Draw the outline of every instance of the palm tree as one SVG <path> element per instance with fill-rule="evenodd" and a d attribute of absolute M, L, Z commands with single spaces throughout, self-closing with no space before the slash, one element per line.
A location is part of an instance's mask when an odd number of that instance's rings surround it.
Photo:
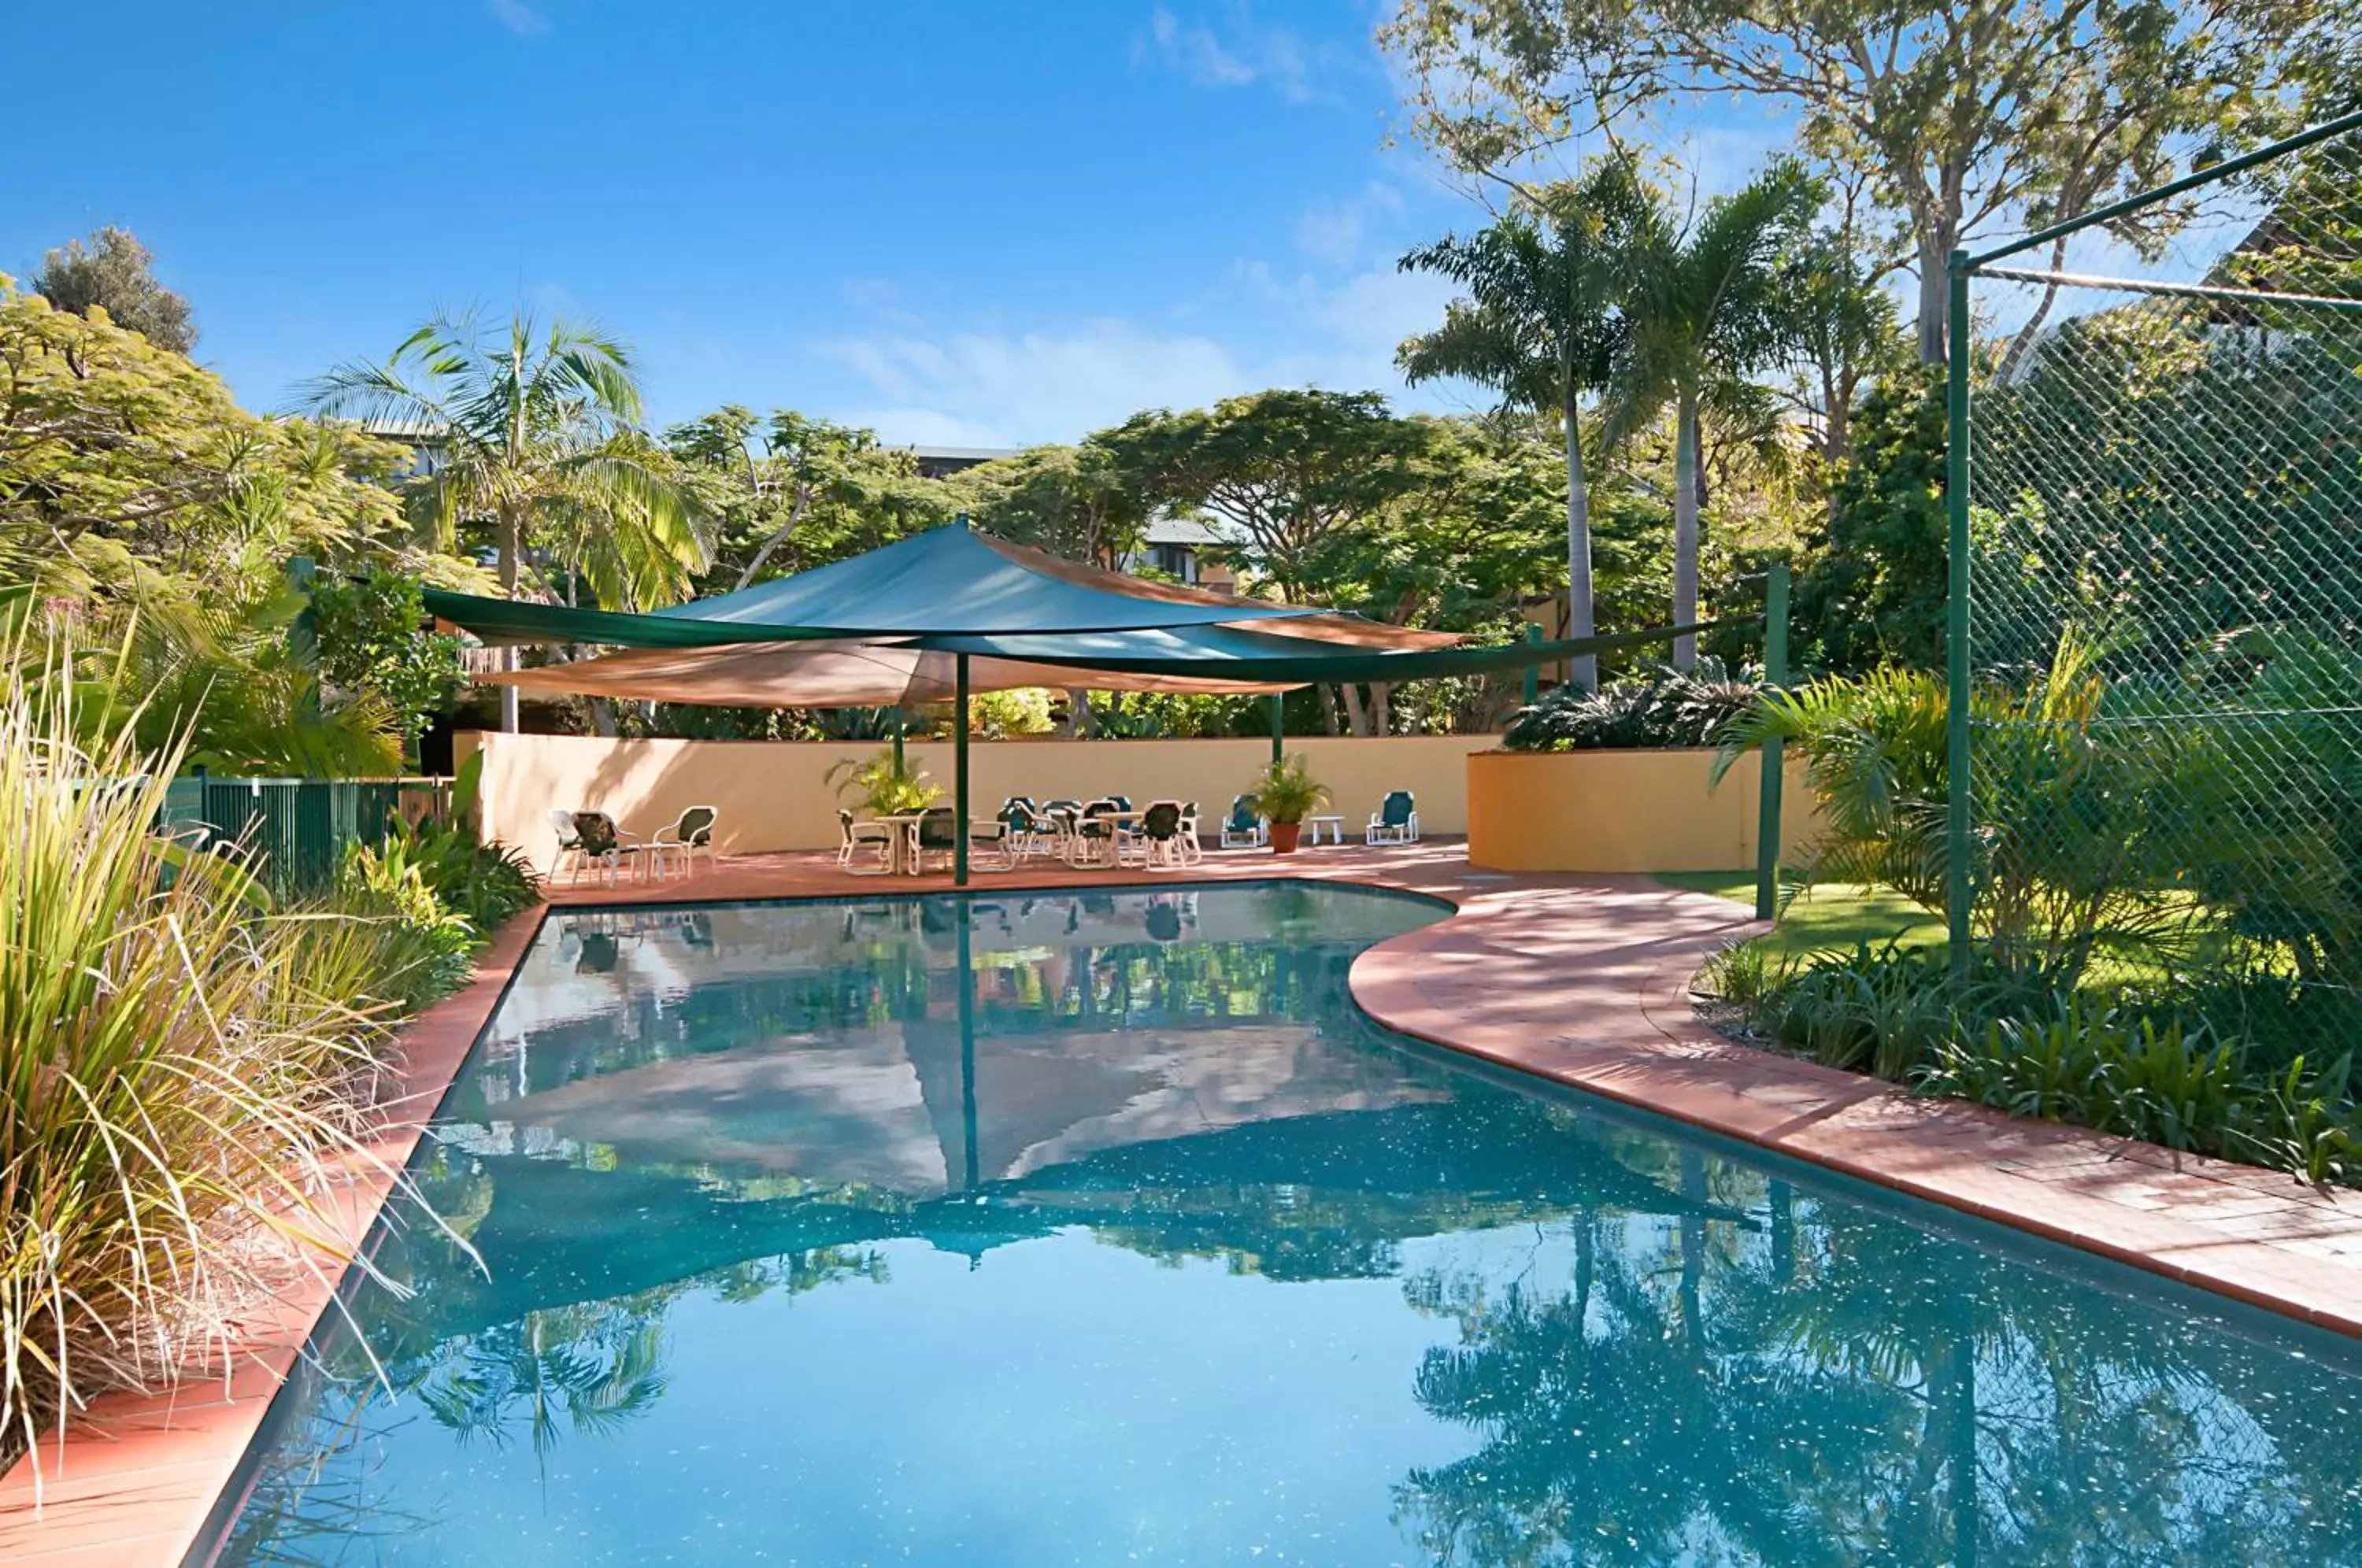
<path fill-rule="evenodd" d="M 1644 197 L 1627 162 L 1601 162 L 1583 181 L 1552 184 L 1521 201 L 1495 225 L 1464 239 L 1451 236 L 1405 255 L 1401 268 L 1442 273 L 1469 292 L 1448 308 L 1443 326 L 1404 342 L 1396 359 L 1411 382 L 1454 375 L 1496 389 L 1508 403 L 1559 416 L 1566 450 L 1570 637 L 1587 637 L 1595 632 L 1588 497 L 1578 417 L 1581 400 L 1606 384 L 1617 342 L 1621 233 L 1645 208 Z M 1585 654 L 1573 661 L 1573 678 L 1585 688 L 1596 687 L 1596 657 Z"/>
<path fill-rule="evenodd" d="M 1698 620 L 1699 513 L 1703 490 L 1701 414 L 1713 403 L 1727 404 L 1734 413 L 1751 412 L 1762 398 L 1744 379 L 1776 348 L 1776 257 L 1782 242 L 1810 219 L 1821 190 L 1799 164 L 1783 159 L 1738 193 L 1711 202 L 1694 222 L 1686 222 L 1661 198 L 1646 201 L 1622 255 L 1627 333 L 1609 390 L 1608 438 L 1618 442 L 1654 420 L 1669 402 L 1675 405 L 1675 624 Z M 1684 670 L 1695 663 L 1695 636 L 1686 634 L 1675 640 L 1673 663 Z"/>
<path fill-rule="evenodd" d="M 528 558 L 538 548 L 559 571 L 562 596 L 575 602 L 585 585 L 602 607 L 638 608 L 677 601 L 707 559 L 707 523 L 701 508 L 674 477 L 667 458 L 642 432 L 642 402 L 626 346 L 584 325 L 554 319 L 545 332 L 532 315 L 519 312 L 502 333 L 472 315 L 436 315 L 410 335 L 386 361 L 340 364 L 304 389 L 304 406 L 322 416 L 357 416 L 375 425 L 431 435 L 440 448 L 433 469 L 414 481 L 405 502 L 412 517 L 450 549 L 462 525 L 490 526 L 502 591 L 513 598 Z M 517 728 L 517 692 L 502 689 L 502 728 Z"/>

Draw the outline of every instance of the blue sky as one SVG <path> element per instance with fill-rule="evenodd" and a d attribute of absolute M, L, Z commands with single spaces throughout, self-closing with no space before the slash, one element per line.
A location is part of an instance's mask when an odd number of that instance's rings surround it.
<path fill-rule="evenodd" d="M 673 420 L 730 400 L 858 419 L 897 440 L 991 444 L 1069 438 L 1148 404 L 1188 405 L 1270 383 L 1399 389 L 1389 361 L 1396 340 L 1438 318 L 1446 289 L 1393 268 L 1404 247 L 1484 215 L 1386 137 L 1397 101 L 1366 4 L 1094 3 L 632 6 L 591 0 L 414 0 L 402 6 L 176 2 L 111 6 L 103 66 L 20 74 L 11 85 L 15 187 L 0 204 L 0 270 L 28 273 L 46 248 L 104 222 L 134 227 L 198 312 L 199 353 L 251 407 L 283 407 L 294 384 L 339 358 L 384 355 L 431 306 L 515 304 L 591 317 L 637 346 L 655 419 Z M 1468 403 L 1449 389 L 1407 400 L 1429 407 Z"/>

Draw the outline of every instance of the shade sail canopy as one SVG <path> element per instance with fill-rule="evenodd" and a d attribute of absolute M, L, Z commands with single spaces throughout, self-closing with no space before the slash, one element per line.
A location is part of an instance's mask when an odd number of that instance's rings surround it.
<path fill-rule="evenodd" d="M 861 556 L 715 597 L 646 613 L 590 610 L 426 591 L 427 609 L 491 642 L 578 642 L 635 647 L 691 647 L 728 644 L 931 635 L 1092 634 L 1231 624 L 1304 623 L 1304 635 L 1391 647 L 1447 646 L 1454 638 L 1390 627 L 1352 617 L 1143 580 L 1063 559 L 955 524 L 922 533 Z"/>
<path fill-rule="evenodd" d="M 711 647 L 636 649 L 597 658 L 476 678 L 483 681 L 548 692 L 691 703 L 773 707 L 911 706 L 947 701 L 955 698 L 956 655 L 899 643 L 833 641 L 729 645 Z M 1151 672 L 1103 673 L 990 657 L 970 659 L 969 688 L 977 692 L 1045 687 L 1196 694 L 1277 691 L 1286 685 Z"/>

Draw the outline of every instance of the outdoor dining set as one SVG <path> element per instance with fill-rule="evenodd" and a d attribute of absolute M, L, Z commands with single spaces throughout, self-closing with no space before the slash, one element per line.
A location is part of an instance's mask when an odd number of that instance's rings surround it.
<path fill-rule="evenodd" d="M 1054 859 L 1076 868 L 1177 868 L 1195 864 L 1206 854 L 1199 803 L 1166 798 L 1137 807 L 1124 795 L 1092 800 L 1008 798 L 995 816 L 967 823 L 969 866 L 977 870 L 1012 870 L 1028 862 Z M 837 865 L 850 872 L 877 875 L 917 875 L 946 867 L 958 847 L 956 812 L 939 806 L 915 812 L 860 818 L 840 809 Z M 1415 801 L 1408 791 L 1396 790 L 1371 818 L 1365 839 L 1370 845 L 1416 843 L 1418 831 Z M 1217 841 L 1222 849 L 1263 847 L 1270 842 L 1270 823 L 1256 813 L 1251 796 L 1239 795 L 1218 825 Z M 1342 816 L 1319 814 L 1303 819 L 1309 842 L 1317 845 L 1325 825 L 1333 843 L 1342 843 Z"/>

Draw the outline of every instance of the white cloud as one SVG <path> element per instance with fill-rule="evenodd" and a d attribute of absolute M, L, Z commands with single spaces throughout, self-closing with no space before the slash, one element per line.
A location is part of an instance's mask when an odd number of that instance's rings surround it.
<path fill-rule="evenodd" d="M 1164 5 L 1156 5 L 1151 12 L 1146 44 L 1166 66 L 1198 86 L 1233 89 L 1262 83 L 1291 102 L 1305 103 L 1326 98 L 1319 81 L 1344 62 L 1334 46 L 1309 47 L 1290 28 L 1256 23 L 1243 0 L 1232 7 L 1219 34 L 1212 25 L 1185 22 Z"/>
<path fill-rule="evenodd" d="M 1283 281 L 1261 261 L 1242 261 L 1223 293 L 1239 327 L 1161 332 L 1123 319 L 1097 318 L 1016 332 L 978 330 L 925 335 L 884 322 L 885 330 L 822 343 L 818 352 L 849 370 L 874 395 L 874 403 L 844 409 L 838 416 L 875 428 L 890 441 L 992 447 L 1072 440 L 1152 407 L 1200 407 L 1228 396 L 1280 385 L 1405 393 L 1392 358 L 1401 338 L 1439 323 L 1451 286 L 1434 277 L 1374 268 L 1327 284 L 1308 275 Z M 1446 389 L 1422 389 L 1404 401 L 1418 407 L 1459 407 L 1467 402 Z M 1248 334 L 1248 323 L 1268 317 L 1274 307 L 1291 328 L 1285 342 Z M 1216 305 L 1198 314 L 1200 321 L 1224 315 Z"/>
<path fill-rule="evenodd" d="M 902 333 L 841 339 L 820 346 L 822 353 L 846 366 L 872 387 L 886 405 L 852 415 L 892 440 L 993 446 L 1072 439 L 1151 406 L 1198 406 L 1255 384 L 1252 376 L 1225 347 L 1200 334 L 1160 335 L 1119 319 L 1092 319 L 1069 326 L 1013 334 L 975 331 L 923 338 Z"/>
<path fill-rule="evenodd" d="M 525 37 L 536 36 L 547 31 L 548 24 L 546 18 L 524 0 L 486 0 L 488 11 L 504 27 L 513 33 Z"/>
<path fill-rule="evenodd" d="M 1368 252 L 1372 228 L 1404 212 L 1404 196 L 1385 180 L 1372 180 L 1355 195 L 1341 199 L 1320 199 L 1310 204 L 1299 219 L 1295 233 L 1296 248 L 1318 261 L 1341 266 L 1363 261 Z"/>

